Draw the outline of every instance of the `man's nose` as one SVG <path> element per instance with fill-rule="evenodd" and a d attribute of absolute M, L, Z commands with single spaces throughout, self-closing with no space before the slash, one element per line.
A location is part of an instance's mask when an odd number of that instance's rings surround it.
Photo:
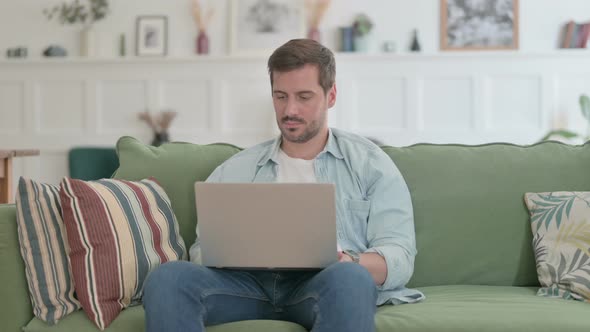
<path fill-rule="evenodd" d="M 298 114 L 298 107 L 294 101 L 292 100 L 288 100 L 285 109 L 285 115 L 291 116 L 294 115 Z"/>

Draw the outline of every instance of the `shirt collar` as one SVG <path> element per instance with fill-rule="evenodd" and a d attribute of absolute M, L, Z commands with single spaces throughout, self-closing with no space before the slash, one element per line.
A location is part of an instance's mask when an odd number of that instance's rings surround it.
<path fill-rule="evenodd" d="M 278 154 L 282 140 L 282 136 L 280 134 L 273 142 L 270 148 L 264 151 L 261 155 L 259 159 L 258 166 L 262 166 L 271 161 L 278 164 Z M 325 153 L 329 153 L 333 155 L 336 159 L 344 159 L 339 147 L 336 139 L 331 129 L 329 131 L 328 140 L 323 150 L 318 155 L 318 157 Z"/>

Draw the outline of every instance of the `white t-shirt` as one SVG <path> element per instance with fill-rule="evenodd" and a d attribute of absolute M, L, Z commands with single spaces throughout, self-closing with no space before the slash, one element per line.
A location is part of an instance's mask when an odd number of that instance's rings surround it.
<path fill-rule="evenodd" d="M 289 157 L 282 149 L 279 149 L 278 158 L 278 167 L 277 182 L 298 183 L 313 183 L 317 182 L 314 165 L 315 159 L 309 160 Z M 342 251 L 339 243 L 337 246 L 337 251 Z"/>
<path fill-rule="evenodd" d="M 278 158 L 278 165 L 277 182 L 288 183 L 313 183 L 317 182 L 314 165 L 315 159 L 309 160 L 289 157 L 282 149 L 279 149 Z"/>

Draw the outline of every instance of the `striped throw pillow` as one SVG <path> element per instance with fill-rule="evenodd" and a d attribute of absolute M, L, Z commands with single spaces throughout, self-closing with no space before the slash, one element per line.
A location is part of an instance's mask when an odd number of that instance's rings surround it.
<path fill-rule="evenodd" d="M 180 235 L 176 218 L 171 208 L 169 199 L 159 184 L 153 179 L 148 179 L 137 182 L 109 179 L 88 182 L 65 178 L 61 181 L 60 192 L 63 216 L 70 248 L 70 257 L 77 296 L 88 317 L 102 330 L 107 327 L 123 309 L 131 305 L 140 303 L 144 281 L 149 272 L 159 265 L 172 260 L 186 259 L 186 251 L 184 242 Z"/>
<path fill-rule="evenodd" d="M 20 177 L 16 196 L 17 218 L 17 225 L 21 254 L 23 258 L 25 269 L 34 315 L 48 324 L 53 325 L 70 313 L 80 309 L 80 304 L 74 297 L 74 286 L 70 276 L 71 270 L 67 254 L 68 249 L 61 211 L 58 186 L 40 183 Z"/>

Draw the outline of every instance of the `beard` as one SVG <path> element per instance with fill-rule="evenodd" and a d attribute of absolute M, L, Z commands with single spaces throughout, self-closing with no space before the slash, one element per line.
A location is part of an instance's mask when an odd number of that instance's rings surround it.
<path fill-rule="evenodd" d="M 295 143 L 305 143 L 317 136 L 325 122 L 325 117 L 322 119 L 312 121 L 308 123 L 302 119 L 295 117 L 289 117 L 287 116 L 282 118 L 280 122 L 283 123 L 287 121 L 291 121 L 298 122 L 304 125 L 303 132 L 297 135 L 296 132 L 299 129 L 293 128 L 286 128 L 282 127 L 279 122 L 279 128 L 281 132 L 283 138 L 290 142 Z"/>

